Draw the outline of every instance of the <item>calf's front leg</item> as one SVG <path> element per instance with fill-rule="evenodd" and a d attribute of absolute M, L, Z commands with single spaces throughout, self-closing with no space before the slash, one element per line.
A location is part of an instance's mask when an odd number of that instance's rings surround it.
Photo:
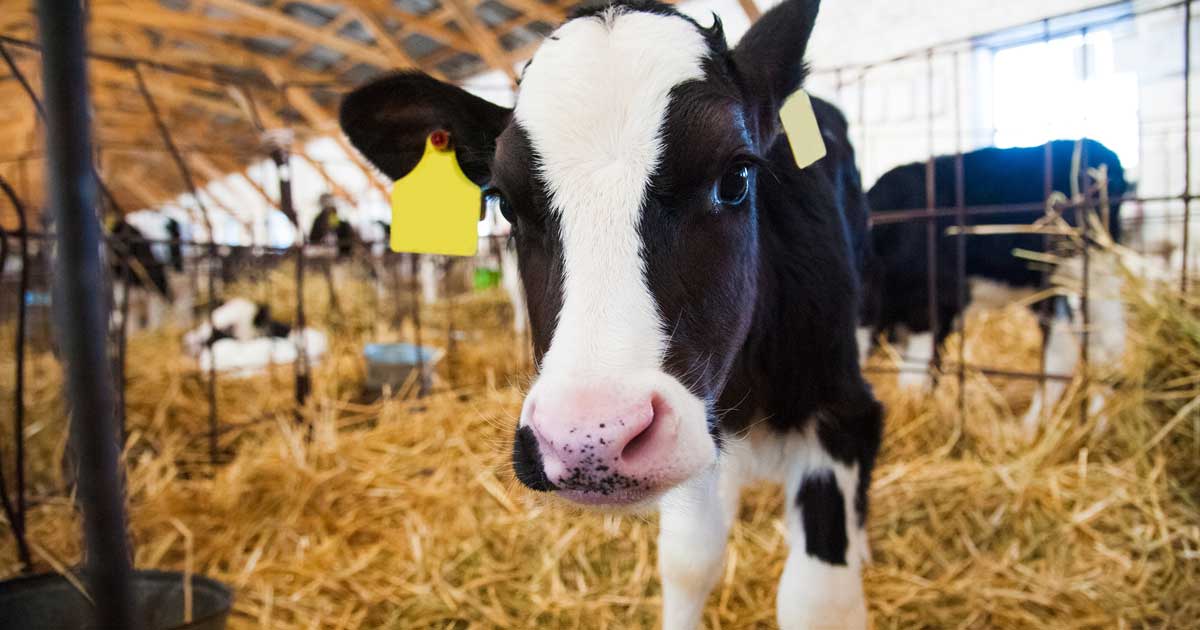
<path fill-rule="evenodd" d="M 723 465 L 719 464 L 699 477 L 668 493 L 660 502 L 660 530 L 658 540 L 658 561 L 662 584 L 663 630 L 693 630 L 699 627 L 707 597 L 721 575 L 728 533 L 737 509 L 740 486 L 727 458 Z"/>
<path fill-rule="evenodd" d="M 867 626 L 867 615 L 861 576 L 862 566 L 868 555 L 865 530 L 858 513 L 866 500 L 858 498 L 862 483 L 860 463 L 839 461 L 828 454 L 821 445 L 814 430 L 795 438 L 803 443 L 790 450 L 793 454 L 785 485 L 787 502 L 785 518 L 790 548 L 777 595 L 777 615 L 780 628 L 784 630 L 864 630 Z"/>

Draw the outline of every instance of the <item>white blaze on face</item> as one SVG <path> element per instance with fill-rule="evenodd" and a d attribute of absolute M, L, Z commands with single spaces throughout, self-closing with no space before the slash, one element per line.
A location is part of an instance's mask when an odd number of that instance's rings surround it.
<path fill-rule="evenodd" d="M 646 280 L 639 225 L 647 187 L 664 151 L 662 133 L 672 87 L 703 76 L 702 61 L 709 47 L 695 25 L 679 17 L 637 12 L 606 12 L 600 16 L 569 21 L 541 46 L 523 77 L 515 111 L 516 122 L 525 130 L 550 193 L 551 210 L 559 220 L 564 258 L 563 303 L 551 345 L 543 361 L 543 373 L 569 373 L 573 376 L 610 374 L 659 368 L 668 339 Z"/>

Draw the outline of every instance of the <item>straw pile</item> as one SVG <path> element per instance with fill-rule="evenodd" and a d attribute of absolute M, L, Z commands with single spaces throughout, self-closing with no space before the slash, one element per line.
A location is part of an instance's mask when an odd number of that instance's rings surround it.
<path fill-rule="evenodd" d="M 140 430 L 131 437 L 130 498 L 138 565 L 204 571 L 238 589 L 234 628 L 642 628 L 657 624 L 660 591 L 655 573 L 654 519 L 579 514 L 522 491 L 511 478 L 508 449 L 521 391 L 493 373 L 494 387 L 449 390 L 426 399 L 354 403 L 355 352 L 335 348 L 329 371 L 317 374 L 318 394 L 302 415 L 312 425 L 311 439 L 283 412 L 230 446 L 231 460 L 217 469 L 183 469 L 200 402 L 185 376 L 175 375 L 177 392 L 148 381 L 130 389 Z M 874 486 L 870 531 L 875 559 L 865 578 L 875 628 L 1200 628 L 1200 412 L 1200 303 L 1158 288 L 1136 293 L 1136 339 L 1101 430 L 1096 419 L 1081 424 L 1069 404 L 1029 443 L 1016 419 L 1031 391 L 1029 384 L 1011 390 L 974 374 L 966 381 L 966 418 L 957 413 L 958 383 L 945 377 L 931 396 L 898 393 L 893 378 L 879 377 L 877 390 L 890 407 L 884 450 Z M 709 602 L 705 620 L 712 629 L 772 627 L 775 585 L 786 553 L 778 489 L 763 486 L 747 492 L 731 540 L 727 568 Z M 1018 308 L 998 314 L 970 313 L 966 352 L 997 367 L 1036 368 L 1037 330 Z M 75 563 L 79 545 L 68 499 L 57 497 L 32 510 L 30 531 L 43 567 Z M 277 405 L 249 386 L 223 394 L 233 415 Z M 16 571 L 11 541 L 0 533 L 0 574 Z M 510 340 L 478 352 L 495 363 L 516 352 Z M 165 354 L 160 340 L 147 342 L 146 352 Z M 462 366 L 463 380 L 490 380 Z"/>

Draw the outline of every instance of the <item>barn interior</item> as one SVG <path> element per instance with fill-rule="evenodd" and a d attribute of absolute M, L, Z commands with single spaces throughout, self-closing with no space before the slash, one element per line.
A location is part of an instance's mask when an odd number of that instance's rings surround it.
<path fill-rule="evenodd" d="M 135 568 L 212 578 L 229 587 L 228 628 L 658 628 L 662 595 L 656 568 L 657 517 L 583 512 L 524 488 L 513 476 L 512 439 L 525 393 L 538 373 L 505 219 L 491 212 L 479 222 L 475 256 L 440 256 L 391 251 L 392 185 L 340 132 L 337 107 L 347 92 L 396 70 L 419 70 L 502 106 L 513 106 L 524 64 L 579 3 L 566 0 L 95 0 L 86 4 L 88 96 L 104 271 L 105 346 L 118 428 L 129 546 Z M 1047 270 L 1040 286 L 993 304 L 974 296 L 936 348 L 922 335 L 878 336 L 863 367 L 886 411 L 884 442 L 872 485 L 865 587 L 872 628 L 1200 628 L 1200 221 L 1194 219 L 1192 4 L 1190 0 L 825 1 L 808 49 L 807 91 L 836 105 L 846 117 L 864 190 L 897 166 L 916 163 L 928 178 L 934 157 L 1092 138 L 1119 158 L 1127 188 L 1117 199 L 1102 193 L 1113 169 L 1072 170 L 1093 192 L 1048 187 L 1033 205 L 1042 219 L 974 225 L 967 200 L 898 208 L 873 222 L 933 230 L 936 214 L 963 222 L 937 241 L 967 248 L 1015 232 L 1057 237 L 1068 251 L 1010 252 L 1025 267 Z M 58 231 L 47 140 L 45 45 L 35 2 L 8 0 L 0 23 L 0 382 L 0 578 L 11 582 L 33 574 L 76 575 L 86 556 L 77 477 L 72 468 L 63 330 L 54 315 Z M 707 628 L 776 628 L 776 588 L 788 550 L 780 488 L 765 483 L 744 494 L 721 575 L 702 615 Z M 1083 304 L 1118 304 L 1122 316 L 1071 322 L 1072 368 L 1063 373 L 1042 358 L 1047 337 L 1031 304 L 1054 294 Z M 731 45 L 776 3 L 772 0 L 682 0 L 673 6 L 705 25 L 719 15 Z M 257 320 L 249 337 L 194 343 L 242 306 Z M 1090 348 L 1115 334 L 1125 341 L 1116 356 Z M 1096 221 L 1066 222 L 1076 207 L 1095 210 Z M 920 267 L 954 254 L 950 249 L 917 259 Z M 1064 393 L 1030 410 L 1056 383 Z"/>

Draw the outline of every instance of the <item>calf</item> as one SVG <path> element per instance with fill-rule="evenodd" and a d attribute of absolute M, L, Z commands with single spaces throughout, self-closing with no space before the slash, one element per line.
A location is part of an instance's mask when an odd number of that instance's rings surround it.
<path fill-rule="evenodd" d="M 288 338 L 291 332 L 291 326 L 272 319 L 269 306 L 241 298 L 232 298 L 214 309 L 211 318 L 211 327 L 208 321 L 184 335 L 184 346 L 191 355 L 198 356 L 206 348 L 223 339 L 245 341 L 257 338 Z"/>
<path fill-rule="evenodd" d="M 937 287 L 937 329 L 932 331 L 929 304 L 926 222 L 918 221 L 875 224 L 864 301 L 864 321 L 873 339 L 884 333 L 895 342 L 908 333 L 906 357 L 934 356 L 961 314 L 959 301 L 960 281 L 957 271 L 957 237 L 946 232 L 957 223 L 956 215 L 937 218 L 937 254 L 934 264 Z M 1071 191 L 1072 164 L 1076 154 L 1088 168 L 1107 168 L 1107 195 L 1111 201 L 1106 219 L 1113 238 L 1120 240 L 1120 200 L 1127 188 L 1120 160 L 1112 151 L 1094 140 L 1072 141 L 1059 140 L 1040 147 L 1004 149 L 986 148 L 963 155 L 963 194 L 966 207 L 1033 205 L 1027 210 L 969 214 L 966 225 L 1033 224 L 1042 217 L 1047 185 L 1055 191 Z M 1046 236 L 1030 233 L 972 236 L 965 247 L 966 296 L 962 308 L 973 301 L 998 308 L 1023 294 L 1032 295 L 1044 281 L 1044 274 L 1013 254 L 1014 250 L 1046 251 Z M 926 207 L 926 163 L 916 163 L 897 167 L 881 177 L 867 194 L 871 210 L 881 217 L 889 211 L 922 209 Z M 1078 348 L 1070 329 L 1072 310 L 1067 302 L 1057 298 L 1037 305 L 1040 310 L 1055 314 L 1043 319 L 1047 370 L 1055 373 L 1073 368 Z M 935 158 L 936 208 L 955 207 L 956 200 L 955 156 Z M 1120 304 L 1111 299 L 1093 301 L 1093 320 L 1113 319 L 1108 312 Z M 1078 225 L 1078 213 L 1070 209 L 1062 214 L 1070 225 Z M 1030 408 L 1033 415 L 1041 414 L 1041 398 Z M 1045 181 L 1047 149 L 1050 157 L 1050 180 Z M 902 374 L 902 383 L 912 384 L 910 375 Z M 866 350 L 866 330 L 859 346 Z M 1055 383 L 1054 401 L 1062 387 Z"/>
<path fill-rule="evenodd" d="M 663 580 L 664 627 L 694 629 L 720 572 L 726 538 L 743 484 L 764 477 L 783 482 L 791 550 L 781 580 L 776 613 L 783 628 L 866 628 L 860 570 L 867 552 L 864 528 L 870 475 L 882 433 L 881 409 L 860 372 L 855 341 L 859 287 L 852 245 L 863 241 L 862 223 L 849 224 L 842 203 L 861 194 L 850 164 L 828 164 L 849 154 L 844 121 L 823 103 L 816 107 L 820 125 L 836 142 L 824 165 L 799 169 L 780 125 L 779 108 L 805 79 L 804 52 L 818 12 L 818 0 L 786 0 L 766 14 L 731 51 L 718 21 L 706 29 L 667 5 L 629 0 L 576 12 L 544 42 L 524 71 L 514 110 L 500 107 L 421 74 L 399 74 L 362 87 L 344 100 L 339 118 L 350 140 L 387 175 L 400 178 L 416 166 L 431 131 L 448 130 L 465 174 L 484 188 L 484 202 L 511 222 L 540 373 L 524 402 L 514 440 L 513 461 L 517 479 L 530 488 L 605 511 L 660 507 L 659 562 Z"/>

